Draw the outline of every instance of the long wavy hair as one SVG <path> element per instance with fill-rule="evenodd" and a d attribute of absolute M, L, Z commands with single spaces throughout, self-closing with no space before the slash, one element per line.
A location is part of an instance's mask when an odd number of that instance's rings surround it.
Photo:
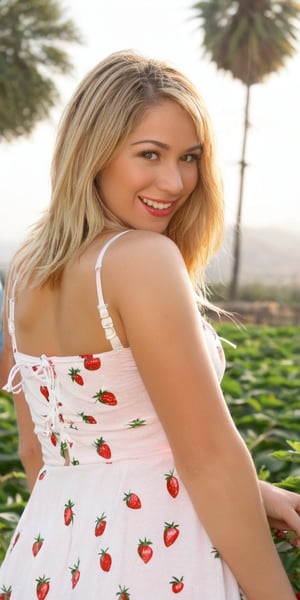
<path fill-rule="evenodd" d="M 80 254 L 102 231 L 123 229 L 126 225 L 118 220 L 104 205 L 97 187 L 97 175 L 111 160 L 115 152 L 142 119 L 146 110 L 166 99 L 174 101 L 186 110 L 192 119 L 202 147 L 198 184 L 190 197 L 172 218 L 165 233 L 179 247 L 191 278 L 197 273 L 198 284 L 204 289 L 204 272 L 210 258 L 218 249 L 223 237 L 224 222 L 223 189 L 219 170 L 216 163 L 212 128 L 206 107 L 194 84 L 174 67 L 164 62 L 144 57 L 133 51 L 121 51 L 112 54 L 98 64 L 83 80 L 66 107 L 60 123 L 52 165 L 52 195 L 49 208 L 31 229 L 30 235 L 17 254 L 13 263 L 21 284 L 58 286 L 66 263 Z"/>

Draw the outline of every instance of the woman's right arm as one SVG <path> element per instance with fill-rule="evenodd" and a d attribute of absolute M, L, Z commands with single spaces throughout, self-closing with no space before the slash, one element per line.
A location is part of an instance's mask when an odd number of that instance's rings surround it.
<path fill-rule="evenodd" d="M 272 540 L 252 459 L 230 416 L 208 354 L 204 335 L 190 282 L 181 256 L 175 245 L 164 236 L 145 232 L 134 232 L 122 240 L 122 267 L 119 258 L 111 258 L 114 272 L 113 295 L 126 331 L 128 341 L 143 379 L 170 443 L 177 468 L 196 510 L 214 545 L 231 569 L 249 600 L 294 600 L 294 595 Z"/>
<path fill-rule="evenodd" d="M 22 391 L 14 395 L 14 399 L 19 435 L 19 455 L 26 474 L 29 490 L 31 491 L 35 482 L 38 473 L 42 465 L 42 456 L 40 444 L 37 437 L 34 432 L 34 426 L 31 417 L 30 411 Z M 3 351 L 0 360 L 0 390 L 7 383 L 8 377 L 11 369 L 14 365 L 14 361 L 11 342 L 11 338 L 8 331 L 6 301 L 3 304 L 3 320 L 4 342 Z"/>

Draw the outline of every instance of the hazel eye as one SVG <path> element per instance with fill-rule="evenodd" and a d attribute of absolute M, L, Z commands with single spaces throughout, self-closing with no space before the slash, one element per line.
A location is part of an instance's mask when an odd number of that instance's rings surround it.
<path fill-rule="evenodd" d="M 146 151 L 144 151 L 139 155 L 148 160 L 156 160 L 158 157 L 158 153 L 154 151 L 150 150 Z"/>
<path fill-rule="evenodd" d="M 183 155 L 181 160 L 184 162 L 188 163 L 199 162 L 200 160 L 200 155 L 198 154 L 189 153 L 191 154 L 187 154 Z"/>

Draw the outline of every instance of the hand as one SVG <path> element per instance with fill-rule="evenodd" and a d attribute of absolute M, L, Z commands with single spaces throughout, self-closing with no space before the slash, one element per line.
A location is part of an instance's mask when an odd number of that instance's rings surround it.
<path fill-rule="evenodd" d="M 292 545 L 300 547 L 300 495 L 278 487 L 263 481 L 259 481 L 260 488 L 268 521 L 271 527 L 286 533 L 289 535 L 282 534 L 282 537 L 288 539 Z M 293 539 L 290 539 L 290 533 L 294 534 Z"/>

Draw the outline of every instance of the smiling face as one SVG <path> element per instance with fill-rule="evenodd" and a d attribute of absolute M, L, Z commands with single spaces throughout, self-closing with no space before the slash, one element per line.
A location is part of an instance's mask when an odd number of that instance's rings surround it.
<path fill-rule="evenodd" d="M 97 178 L 97 185 L 103 202 L 112 213 L 126 225 L 136 229 L 152 230 L 163 234 L 175 213 L 187 200 L 197 185 L 199 174 L 198 164 L 201 153 L 201 145 L 197 136 L 194 124 L 188 113 L 176 102 L 169 100 L 164 100 L 145 112 L 140 122 L 117 151 L 110 162 L 100 173 Z"/>

